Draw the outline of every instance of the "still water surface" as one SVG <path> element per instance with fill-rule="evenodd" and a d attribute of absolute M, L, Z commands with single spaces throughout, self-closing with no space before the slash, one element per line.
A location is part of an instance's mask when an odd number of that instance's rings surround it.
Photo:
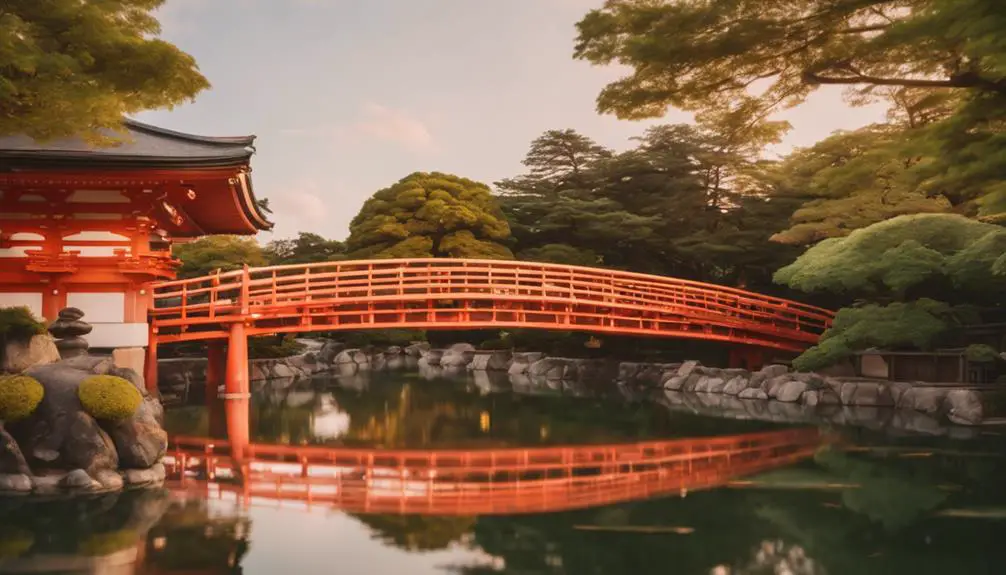
<path fill-rule="evenodd" d="M 997 434 L 963 442 L 836 430 L 853 450 L 828 448 L 807 459 L 746 478 L 750 482 L 569 511 L 512 515 L 450 516 L 367 514 L 292 501 L 242 500 L 209 490 L 205 481 L 170 482 L 164 489 L 61 501 L 0 500 L 0 572 L 135 574 L 173 573 L 326 574 L 434 573 L 593 574 L 988 574 L 1006 571 L 1006 443 Z M 411 373 L 345 380 L 318 380 L 284 390 L 261 390 L 250 408 L 253 443 L 408 449 L 486 450 L 507 447 L 620 444 L 666 439 L 721 436 L 784 429 L 777 425 L 677 414 L 615 385 L 513 389 L 504 382 L 459 378 L 426 380 Z M 169 409 L 166 425 L 173 435 L 224 437 L 227 429 L 219 406 Z"/>

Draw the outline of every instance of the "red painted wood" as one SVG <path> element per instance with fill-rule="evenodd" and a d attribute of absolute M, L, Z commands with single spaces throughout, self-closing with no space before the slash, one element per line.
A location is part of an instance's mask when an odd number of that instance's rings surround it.
<path fill-rule="evenodd" d="M 543 328 L 617 334 L 693 338 L 798 352 L 816 343 L 835 315 L 830 310 L 728 287 L 680 279 L 593 268 L 524 262 L 487 260 L 415 259 L 336 262 L 256 268 L 193 279 L 163 282 L 154 286 L 154 307 L 150 316 L 159 342 L 226 339 L 233 323 L 245 323 L 247 335 L 299 332 L 393 328 L 442 329 L 505 328 Z"/>

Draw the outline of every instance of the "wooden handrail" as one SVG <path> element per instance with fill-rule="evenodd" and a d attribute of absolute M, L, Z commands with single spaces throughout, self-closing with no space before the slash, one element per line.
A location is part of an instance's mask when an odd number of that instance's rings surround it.
<path fill-rule="evenodd" d="M 305 330 L 358 329 L 362 326 L 448 328 L 487 326 L 569 327 L 589 331 L 640 333 L 685 337 L 704 337 L 702 326 L 729 331 L 710 337 L 798 351 L 815 342 L 818 335 L 829 326 L 834 313 L 821 308 L 723 286 L 636 273 L 539 263 L 490 260 L 417 259 L 348 261 L 250 268 L 198 278 L 159 283 L 154 286 L 152 320 L 166 340 L 206 339 L 201 333 L 222 329 L 189 329 L 173 334 L 171 327 L 243 321 L 250 324 L 250 334 Z M 369 316 L 347 324 L 347 316 L 361 313 L 361 308 L 375 308 Z M 484 308 L 494 312 L 489 319 L 475 319 Z M 288 319 L 301 316 L 303 325 L 293 326 Z M 448 311 L 460 312 L 459 319 L 444 316 Z M 426 301 L 426 309 L 416 306 Z"/>

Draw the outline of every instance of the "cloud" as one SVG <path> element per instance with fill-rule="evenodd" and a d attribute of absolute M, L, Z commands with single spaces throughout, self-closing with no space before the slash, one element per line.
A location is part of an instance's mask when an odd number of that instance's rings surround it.
<path fill-rule="evenodd" d="M 430 151 L 436 148 L 432 134 L 424 122 L 403 110 L 388 107 L 374 103 L 366 103 L 363 107 L 362 112 L 363 118 L 354 124 L 353 129 L 358 133 L 379 140 L 397 143 L 416 151 Z"/>
<path fill-rule="evenodd" d="M 275 193 L 269 194 L 270 208 L 274 211 L 271 218 L 275 222 L 274 237 L 279 238 L 293 237 L 300 231 L 310 231 L 323 234 L 331 234 L 329 223 L 329 211 L 328 206 L 318 185 L 313 181 L 304 181 L 283 189 L 278 189 Z"/>

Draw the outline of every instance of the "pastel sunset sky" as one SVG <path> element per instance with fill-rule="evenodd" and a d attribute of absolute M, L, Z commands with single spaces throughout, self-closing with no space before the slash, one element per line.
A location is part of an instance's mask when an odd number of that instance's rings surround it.
<path fill-rule="evenodd" d="M 262 242 L 310 231 L 341 240 L 348 234 L 348 224 L 368 196 L 414 171 L 446 171 L 488 183 L 520 173 L 529 142 L 546 130 L 573 128 L 607 146 L 622 150 L 650 124 L 690 121 L 690 115 L 673 109 L 665 118 L 649 122 L 628 122 L 595 113 L 595 97 L 604 85 L 625 73 L 617 68 L 599 68 L 572 59 L 576 22 L 590 9 L 600 6 L 604 0 L 169 0 L 159 13 L 165 38 L 194 56 L 214 87 L 177 110 L 145 113 L 137 119 L 167 128 L 205 135 L 258 135 L 253 167 L 257 195 L 270 198 L 276 230 L 260 238 Z M 775 153 L 810 144 L 838 129 L 852 129 L 882 119 L 882 107 L 851 109 L 843 103 L 840 89 L 822 90 L 802 106 L 781 114 L 795 126 Z"/>

